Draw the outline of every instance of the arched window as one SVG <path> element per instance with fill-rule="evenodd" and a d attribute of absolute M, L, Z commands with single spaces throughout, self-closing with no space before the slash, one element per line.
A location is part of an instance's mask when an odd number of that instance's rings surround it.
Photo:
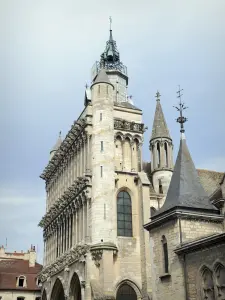
<path fill-rule="evenodd" d="M 167 168 L 168 166 L 168 147 L 166 142 L 164 143 L 165 157 L 165 162 Z"/>
<path fill-rule="evenodd" d="M 19 287 L 26 287 L 26 277 L 22 275 L 18 277 L 17 276 L 17 281 L 16 286 Z"/>
<path fill-rule="evenodd" d="M 225 295 L 225 266 L 220 263 L 217 263 L 214 268 L 215 276 L 216 289 L 218 297 L 218 299 L 224 299 Z M 220 297 L 222 298 L 219 298 Z"/>
<path fill-rule="evenodd" d="M 211 270 L 206 267 L 203 267 L 202 270 L 201 274 L 202 280 L 202 299 L 206 299 L 215 300 L 214 284 L 213 279 L 213 275 Z"/>
<path fill-rule="evenodd" d="M 123 284 L 119 289 L 117 293 L 117 295 L 116 300 L 137 300 L 137 296 L 135 291 L 134 290 L 131 286 L 127 284 Z"/>
<path fill-rule="evenodd" d="M 131 237 L 132 235 L 132 207 L 130 195 L 125 191 L 122 191 L 118 194 L 117 199 L 117 235 L 120 236 L 124 236 Z"/>
<path fill-rule="evenodd" d="M 158 141 L 157 144 L 157 167 L 159 168 L 161 164 L 160 157 L 160 145 Z"/>
<path fill-rule="evenodd" d="M 166 237 L 163 234 L 162 238 L 162 242 L 163 258 L 163 263 L 164 271 L 165 273 L 169 273 L 168 258 L 168 249 Z"/>

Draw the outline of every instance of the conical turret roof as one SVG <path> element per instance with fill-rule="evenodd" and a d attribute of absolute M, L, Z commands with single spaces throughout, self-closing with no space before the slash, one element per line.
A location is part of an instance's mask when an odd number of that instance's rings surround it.
<path fill-rule="evenodd" d="M 152 130 L 151 140 L 156 139 L 154 138 L 159 138 L 163 137 L 171 139 L 168 128 L 166 122 L 163 112 L 161 104 L 159 99 L 157 99 L 157 101 L 155 113 L 153 125 Z"/>
<path fill-rule="evenodd" d="M 62 142 L 61 133 L 61 131 L 58 138 L 58 139 L 56 143 L 52 149 L 51 149 L 50 153 L 51 153 L 58 150 Z"/>
<path fill-rule="evenodd" d="M 173 208 L 195 209 L 212 210 L 216 211 L 216 209 L 210 202 L 209 198 L 204 190 L 202 186 L 189 151 L 187 146 L 185 137 L 183 132 L 180 141 L 180 146 L 172 177 L 165 202 L 161 209 L 160 209 L 154 214 L 153 218 L 158 215 L 167 211 Z"/>
<path fill-rule="evenodd" d="M 112 83 L 111 83 L 107 74 L 104 68 L 102 68 L 98 74 L 94 82 L 93 83 L 93 84 L 100 83 L 107 83 L 112 85 Z"/>

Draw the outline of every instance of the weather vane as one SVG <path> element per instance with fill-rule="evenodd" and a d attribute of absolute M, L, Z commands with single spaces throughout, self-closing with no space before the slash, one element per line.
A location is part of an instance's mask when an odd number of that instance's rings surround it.
<path fill-rule="evenodd" d="M 179 110 L 180 115 L 176 120 L 179 124 L 180 122 L 180 132 L 183 133 L 185 132 L 184 128 L 184 124 L 187 120 L 187 118 L 183 116 L 183 111 L 188 108 L 184 106 L 184 103 L 182 103 L 181 98 L 183 94 L 180 93 L 184 90 L 182 89 L 180 89 L 180 84 L 179 86 L 179 90 L 177 92 L 178 96 L 176 97 L 179 98 L 180 102 L 179 103 L 179 107 L 175 106 L 174 106 L 177 110 L 178 112 Z"/>
<path fill-rule="evenodd" d="M 160 97 L 161 95 L 158 90 L 155 97 L 156 99 L 156 101 L 160 101 Z"/>
<path fill-rule="evenodd" d="M 110 31 L 111 29 L 112 21 L 112 17 L 111 16 L 109 17 L 110 23 Z"/>

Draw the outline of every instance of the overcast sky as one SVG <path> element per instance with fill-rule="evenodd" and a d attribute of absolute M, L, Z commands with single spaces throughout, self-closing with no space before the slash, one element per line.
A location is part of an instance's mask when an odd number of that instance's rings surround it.
<path fill-rule="evenodd" d="M 103 51 L 109 35 L 109 15 L 113 18 L 112 29 L 123 63 L 128 67 L 129 83 L 129 94 L 133 96 L 134 104 L 143 110 L 144 123 L 149 129 L 145 134 L 143 154 L 144 160 L 150 160 L 148 146 L 156 102 L 154 97 L 158 88 L 162 96 L 161 102 L 174 144 L 174 157 L 176 158 L 179 141 L 179 128 L 175 120 L 177 113 L 173 107 L 177 102 L 176 93 L 179 83 L 183 89 L 183 99 L 189 108 L 186 112 L 189 121 L 186 125 L 186 135 L 190 151 L 197 167 L 221 171 L 225 171 L 225 123 L 224 119 L 225 103 L 224 99 L 225 91 L 225 0 L 137 0 L 119 0 L 109 1 L 103 0 L 87 1 L 69 0 L 0 0 L 0 155 L 0 243 L 5 244 L 6 236 L 8 240 L 8 250 L 27 250 L 31 244 L 38 245 L 38 260 L 42 261 L 42 231 L 37 225 L 45 211 L 45 185 L 39 176 L 48 162 L 49 151 L 57 139 L 60 129 L 64 136 L 83 108 L 84 90 L 85 83 L 90 83 L 91 67 Z"/>

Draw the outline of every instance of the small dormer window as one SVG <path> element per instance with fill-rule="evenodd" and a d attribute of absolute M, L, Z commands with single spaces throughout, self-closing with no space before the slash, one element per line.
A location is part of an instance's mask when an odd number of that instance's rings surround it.
<path fill-rule="evenodd" d="M 17 277 L 17 282 L 16 286 L 19 287 L 26 287 L 26 277 L 21 275 L 22 276 Z"/>

